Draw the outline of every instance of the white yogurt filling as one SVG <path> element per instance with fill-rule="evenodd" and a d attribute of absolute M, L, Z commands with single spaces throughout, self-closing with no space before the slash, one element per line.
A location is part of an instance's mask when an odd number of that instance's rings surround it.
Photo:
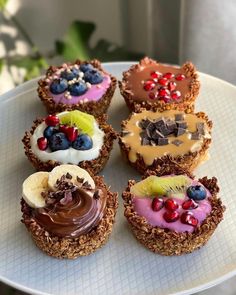
<path fill-rule="evenodd" d="M 88 150 L 77 150 L 71 147 L 66 150 L 60 150 L 52 152 L 49 148 L 43 151 L 38 148 L 37 141 L 38 138 L 43 137 L 43 133 L 47 125 L 43 122 L 36 128 L 33 135 L 32 135 L 30 140 L 32 152 L 37 156 L 37 158 L 44 162 L 51 160 L 57 161 L 64 164 L 68 163 L 77 165 L 80 161 L 92 160 L 96 159 L 100 155 L 100 150 L 103 144 L 104 133 L 99 127 L 96 121 L 94 123 L 94 135 L 91 137 L 93 142 L 93 147 Z"/>

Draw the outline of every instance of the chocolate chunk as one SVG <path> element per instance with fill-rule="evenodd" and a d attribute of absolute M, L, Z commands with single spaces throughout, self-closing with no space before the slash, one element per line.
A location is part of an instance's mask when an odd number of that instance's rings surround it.
<path fill-rule="evenodd" d="M 169 135 L 169 131 L 166 125 L 163 125 L 158 128 L 161 133 L 165 136 Z"/>
<path fill-rule="evenodd" d="M 174 133 L 174 131 L 176 128 L 177 127 L 175 121 L 170 120 L 166 122 L 166 126 L 169 131 L 169 134 Z"/>
<path fill-rule="evenodd" d="M 76 178 L 79 183 L 83 183 L 84 182 L 84 178 L 81 178 L 77 176 L 77 178 Z"/>
<path fill-rule="evenodd" d="M 175 136 L 177 137 L 185 133 L 187 131 L 185 129 L 181 128 L 176 128 L 175 131 Z"/>
<path fill-rule="evenodd" d="M 99 192 L 100 191 L 96 190 L 93 195 L 94 200 L 95 199 L 99 199 Z"/>
<path fill-rule="evenodd" d="M 149 139 L 145 137 L 143 137 L 141 143 L 143 145 L 149 145 L 150 143 Z"/>
<path fill-rule="evenodd" d="M 157 119 L 154 123 L 156 128 L 158 128 L 165 125 L 165 122 L 163 118 L 161 118 Z"/>
<path fill-rule="evenodd" d="M 177 128 L 180 128 L 187 129 L 187 122 L 183 121 L 176 121 Z"/>
<path fill-rule="evenodd" d="M 201 135 L 205 135 L 205 126 L 204 122 L 199 122 L 196 124 L 197 132 Z"/>
<path fill-rule="evenodd" d="M 158 145 L 161 146 L 169 144 L 168 143 L 168 138 L 164 137 L 165 138 L 158 138 Z"/>
<path fill-rule="evenodd" d="M 198 132 L 194 132 L 192 133 L 191 134 L 191 140 L 199 140 L 200 138 L 200 134 Z"/>
<path fill-rule="evenodd" d="M 184 114 L 180 113 L 179 114 L 175 114 L 175 121 L 180 121 L 184 120 Z"/>
<path fill-rule="evenodd" d="M 151 121 L 147 119 L 148 120 L 143 120 L 139 122 L 139 127 L 143 129 L 147 129 L 146 128 L 149 124 L 150 122 L 151 124 Z"/>
<path fill-rule="evenodd" d="M 182 141 L 177 139 L 171 142 L 171 143 L 177 146 L 179 146 L 184 142 Z"/>
<path fill-rule="evenodd" d="M 155 129 L 153 133 L 152 134 L 152 139 L 157 140 L 155 139 L 162 138 L 165 136 L 163 134 L 156 129 L 156 131 Z"/>

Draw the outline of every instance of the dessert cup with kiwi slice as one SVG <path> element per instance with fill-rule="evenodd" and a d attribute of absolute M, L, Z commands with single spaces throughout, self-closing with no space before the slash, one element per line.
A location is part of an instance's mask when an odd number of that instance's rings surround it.
<path fill-rule="evenodd" d="M 160 112 L 149 111 L 141 108 L 135 113 L 130 114 L 129 118 L 121 123 L 122 131 L 119 138 L 119 144 L 123 155 L 130 165 L 143 174 L 147 170 L 155 170 L 157 166 L 164 162 L 169 163 L 174 162 L 186 170 L 193 171 L 199 165 L 205 162 L 209 157 L 208 151 L 211 143 L 211 137 L 212 123 L 208 118 L 206 114 L 202 112 L 189 114 L 176 110 L 172 110 Z"/>
<path fill-rule="evenodd" d="M 22 141 L 24 145 L 25 153 L 28 158 L 37 170 L 48 171 L 61 164 L 73 164 L 89 170 L 94 174 L 96 174 L 103 169 L 108 159 L 113 146 L 113 142 L 116 137 L 116 133 L 111 126 L 107 124 L 106 115 L 95 119 L 94 116 L 84 113 L 78 110 L 67 111 L 54 115 L 50 115 L 43 119 L 37 119 L 29 132 L 27 131 Z"/>
<path fill-rule="evenodd" d="M 112 231 L 113 226 L 118 205 L 118 194 L 111 192 L 104 182 L 103 177 L 97 176 L 92 176 L 85 170 L 75 165 L 62 165 L 56 167 L 50 172 L 37 172 L 29 176 L 24 182 L 22 186 L 22 197 L 21 202 L 22 220 L 29 232 L 37 247 L 49 255 L 58 258 L 74 259 L 80 256 L 85 256 L 91 254 L 106 243 Z"/>
<path fill-rule="evenodd" d="M 218 195 L 219 189 L 216 177 L 210 178 L 204 177 L 198 180 L 175 163 L 171 164 L 164 164 L 153 171 L 147 171 L 142 181 L 138 182 L 129 179 L 128 186 L 122 195 L 125 209 L 124 214 L 131 227 L 134 236 L 147 248 L 155 253 L 168 256 L 185 254 L 190 253 L 206 244 L 215 231 L 217 227 L 222 220 L 225 207 Z"/>
<path fill-rule="evenodd" d="M 38 94 L 41 100 L 50 114 L 67 110 L 73 110 L 77 109 L 93 115 L 97 117 L 106 113 L 109 106 L 116 87 L 116 78 L 114 77 L 103 69 L 100 62 L 97 59 L 89 61 L 83 61 L 77 60 L 73 63 L 65 63 L 60 66 L 50 66 L 46 73 L 46 75 L 43 79 L 39 80 Z"/>

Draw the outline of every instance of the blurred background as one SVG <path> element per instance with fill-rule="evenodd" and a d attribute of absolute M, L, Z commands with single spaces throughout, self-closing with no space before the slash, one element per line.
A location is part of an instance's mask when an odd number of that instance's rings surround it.
<path fill-rule="evenodd" d="M 236 0 L 223 1 L 217 0 L 171 0 L 79 0 L 42 0 L 38 1 L 26 0 L 0 0 L 0 94 L 9 90 L 22 82 L 41 75 L 49 65 L 71 60 L 97 58 L 104 62 L 115 61 L 135 61 L 146 55 L 162 62 L 180 64 L 190 59 L 197 67 L 199 71 L 205 72 L 235 84 L 236 78 L 236 60 L 235 56 L 236 38 L 236 31 L 234 23 L 236 16 Z M 231 279 L 225 283 L 199 294 L 206 295 L 235 294 L 236 279 Z M 0 294 L 24 294 L 0 283 Z"/>

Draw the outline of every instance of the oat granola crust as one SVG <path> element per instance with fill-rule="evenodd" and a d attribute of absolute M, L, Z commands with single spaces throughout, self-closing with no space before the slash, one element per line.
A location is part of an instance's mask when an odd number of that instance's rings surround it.
<path fill-rule="evenodd" d="M 107 162 L 109 158 L 113 145 L 113 141 L 116 139 L 117 135 L 113 128 L 107 124 L 106 119 L 107 121 L 107 115 L 104 115 L 96 119 L 99 124 L 99 128 L 100 128 L 105 132 L 104 138 L 104 142 L 99 155 L 96 159 L 88 161 L 83 161 L 78 164 L 81 168 L 91 171 L 94 175 L 98 173 L 103 169 Z M 37 127 L 44 119 L 36 119 L 30 131 L 26 131 L 24 136 L 22 140 L 24 147 L 25 153 L 29 160 L 38 171 L 51 171 L 55 167 L 62 164 L 56 161 L 50 160 L 46 162 L 41 161 L 33 152 L 31 148 L 30 140 L 32 135 Z"/>
<path fill-rule="evenodd" d="M 105 70 L 101 67 L 101 63 L 95 59 L 90 61 L 84 61 L 76 60 L 74 64 L 80 65 L 82 63 L 89 63 L 102 72 L 109 75 L 111 79 L 111 83 L 105 94 L 97 101 L 92 101 L 84 103 L 81 102 L 76 104 L 70 105 L 64 104 L 62 103 L 56 104 L 53 99 L 48 93 L 47 89 L 44 88 L 47 84 L 46 79 L 50 75 L 60 68 L 55 66 L 50 66 L 46 73 L 46 77 L 45 79 L 42 79 L 38 81 L 39 88 L 37 89 L 39 97 L 44 104 L 46 108 L 48 113 L 53 114 L 51 113 L 61 112 L 67 110 L 73 110 L 77 109 L 82 111 L 93 115 L 96 117 L 100 116 L 106 113 L 111 101 L 113 95 L 116 88 L 116 78 L 104 71 Z"/>
<path fill-rule="evenodd" d="M 129 153 L 130 147 L 122 142 L 122 132 L 119 136 L 119 143 L 122 155 L 127 160 L 129 164 L 142 174 L 144 174 L 146 170 L 155 170 L 158 165 L 162 165 L 162 163 L 176 163 L 176 165 L 180 165 L 186 170 L 191 172 L 204 160 L 207 154 L 209 147 L 211 143 L 211 139 L 204 139 L 203 141 L 202 148 L 197 152 L 190 152 L 184 155 L 173 157 L 169 155 L 158 158 L 153 161 L 152 165 L 147 166 L 144 161 L 142 155 L 138 154 L 137 156 L 137 160 L 133 163 L 129 161 Z M 198 118 L 204 119 L 210 131 L 212 129 L 213 123 L 209 119 L 207 115 L 203 112 L 199 112 L 195 114 Z M 133 114 L 132 112 L 127 120 L 122 121 L 121 126 L 123 130 Z M 137 107 L 135 112 L 140 112 L 145 109 Z"/>
<path fill-rule="evenodd" d="M 97 226 L 91 232 L 82 235 L 76 238 L 64 238 L 58 237 L 48 232 L 38 224 L 32 217 L 32 210 L 26 203 L 22 198 L 21 205 L 21 209 L 23 213 L 22 220 L 26 227 L 30 233 L 35 243 L 41 250 L 45 252 L 49 255 L 58 258 L 63 259 L 61 258 L 73 259 L 91 254 L 106 243 L 112 231 L 113 225 L 115 221 L 115 217 L 118 206 L 118 193 L 112 193 L 103 181 L 103 177 L 99 176 L 95 176 L 94 179 L 96 185 L 103 188 L 107 191 L 107 201 L 106 210 L 105 214 Z"/>
<path fill-rule="evenodd" d="M 126 81 L 127 77 L 132 74 L 140 68 L 151 63 L 156 62 L 148 57 L 144 57 L 139 63 L 134 65 L 130 67 L 130 69 L 123 73 L 123 77 L 122 81 L 119 81 L 119 85 L 120 91 L 125 100 L 126 103 L 130 111 L 135 111 L 136 107 L 140 107 L 155 111 L 157 110 L 161 111 L 168 110 L 176 110 L 185 111 L 186 113 L 190 113 L 194 112 L 194 103 L 199 93 L 200 87 L 200 83 L 198 79 L 198 75 L 195 67 L 191 62 L 187 62 L 181 66 L 186 76 L 191 77 L 192 79 L 189 92 L 183 97 L 179 103 L 165 103 L 161 101 L 152 102 L 144 100 L 140 102 L 135 99 L 132 93 L 131 89 L 128 88 Z"/>
<path fill-rule="evenodd" d="M 135 184 L 135 180 L 129 180 L 128 186 L 122 195 L 124 202 L 125 211 L 124 214 L 131 227 L 134 235 L 140 243 L 141 242 L 147 248 L 155 253 L 167 256 L 180 255 L 190 253 L 206 244 L 214 232 L 218 225 L 223 219 L 223 212 L 225 211 L 225 207 L 220 199 L 217 195 L 219 191 L 219 188 L 217 184 L 217 179 L 214 177 L 210 179 L 206 177 L 204 177 L 198 180 L 209 190 L 212 195 L 210 200 L 212 208 L 211 212 L 203 222 L 202 224 L 195 229 L 193 233 L 183 232 L 185 233 L 179 233 L 165 229 L 151 226 L 144 217 L 139 216 L 134 210 L 132 202 L 132 195 L 130 192 L 130 188 Z M 175 163 L 169 164 L 165 163 L 165 164 L 158 166 L 155 171 L 147 171 L 143 179 L 151 175 L 155 175 L 159 176 L 173 174 L 179 175 L 180 174 L 186 174 L 190 177 L 194 177 L 188 172 L 187 172 L 179 166 L 176 166 Z"/>

